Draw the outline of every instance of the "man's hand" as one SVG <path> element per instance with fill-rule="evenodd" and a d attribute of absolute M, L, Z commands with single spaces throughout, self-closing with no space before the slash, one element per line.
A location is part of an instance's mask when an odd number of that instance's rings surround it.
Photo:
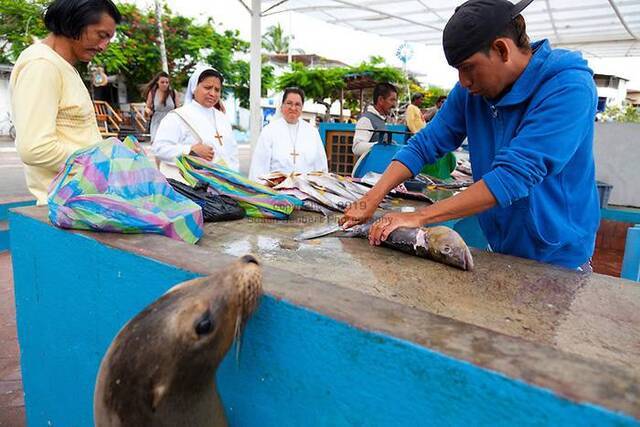
<path fill-rule="evenodd" d="M 400 227 L 415 228 L 423 226 L 423 219 L 419 212 L 413 212 L 411 213 L 390 213 L 385 215 L 373 224 L 369 232 L 369 243 L 372 245 L 380 245 L 395 230 Z"/>
<path fill-rule="evenodd" d="M 344 229 L 367 222 L 374 214 L 378 206 L 379 202 L 374 200 L 367 194 L 355 202 L 351 203 L 345 211 L 343 216 L 339 219 L 339 225 L 343 226 Z"/>
<path fill-rule="evenodd" d="M 212 146 L 206 145 L 202 143 L 196 143 L 191 148 L 191 152 L 195 153 L 199 157 L 203 158 L 203 159 L 208 161 L 212 161 L 214 156 L 214 151 Z"/>

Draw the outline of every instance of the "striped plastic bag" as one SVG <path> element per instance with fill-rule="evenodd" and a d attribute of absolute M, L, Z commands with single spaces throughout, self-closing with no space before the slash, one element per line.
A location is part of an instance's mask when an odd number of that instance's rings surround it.
<path fill-rule="evenodd" d="M 245 211 L 247 216 L 257 218 L 287 219 L 296 208 L 302 206 L 302 202 L 294 197 L 279 193 L 266 186 L 260 184 L 223 165 L 209 162 L 195 156 L 180 156 L 177 161 L 177 165 L 186 181 L 193 186 L 199 181 L 203 181 L 219 194 L 228 196 L 236 200 Z"/>
<path fill-rule="evenodd" d="M 135 138 L 128 137 L 124 142 L 112 137 L 85 149 L 76 151 L 68 158 L 64 167 L 50 185 L 48 200 L 50 222 L 57 226 L 63 228 L 124 233 L 156 233 L 193 244 L 199 240 L 203 233 L 203 217 L 201 208 L 195 203 L 175 191 L 147 157 L 142 150 L 134 151 L 135 147 L 139 147 Z"/>

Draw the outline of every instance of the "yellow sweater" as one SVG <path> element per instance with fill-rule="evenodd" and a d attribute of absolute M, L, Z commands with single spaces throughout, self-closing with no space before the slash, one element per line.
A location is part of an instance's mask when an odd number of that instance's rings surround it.
<path fill-rule="evenodd" d="M 101 138 L 98 128 L 91 98 L 77 70 L 47 45 L 38 42 L 23 51 L 15 64 L 10 80 L 12 112 L 17 135 L 16 142 L 17 152 L 24 163 L 27 186 L 37 199 L 37 205 L 43 205 L 47 203 L 48 188 L 53 179 L 63 166 L 68 156 L 77 150 L 98 142 Z"/>
<path fill-rule="evenodd" d="M 416 133 L 420 130 L 425 126 L 425 122 L 422 117 L 422 113 L 418 107 L 410 103 L 406 110 L 406 123 L 408 128 L 410 132 Z"/>

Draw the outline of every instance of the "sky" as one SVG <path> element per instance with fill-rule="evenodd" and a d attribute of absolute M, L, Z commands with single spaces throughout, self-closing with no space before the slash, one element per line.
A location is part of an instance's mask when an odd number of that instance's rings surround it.
<path fill-rule="evenodd" d="M 261 20 L 263 33 L 270 26 L 280 23 L 286 34 L 294 35 L 292 47 L 352 65 L 356 65 L 374 55 L 383 56 L 390 65 L 402 67 L 402 63 L 395 55 L 402 41 L 378 36 L 327 23 L 302 14 L 289 12 L 265 17 Z M 238 0 L 164 0 L 173 11 L 182 15 L 203 18 L 210 16 L 224 29 L 236 29 L 240 31 L 241 38 L 250 41 L 251 16 Z M 457 71 L 447 65 L 441 46 L 428 46 L 412 43 L 413 57 L 407 62 L 407 70 L 413 73 L 423 83 L 450 89 L 457 82 Z M 598 73 L 617 74 L 630 80 L 628 87 L 640 90 L 640 58 L 588 58 L 591 67 Z M 153 6 L 153 0 L 125 0 L 143 7 Z M 250 0 L 245 1 L 250 5 Z"/>

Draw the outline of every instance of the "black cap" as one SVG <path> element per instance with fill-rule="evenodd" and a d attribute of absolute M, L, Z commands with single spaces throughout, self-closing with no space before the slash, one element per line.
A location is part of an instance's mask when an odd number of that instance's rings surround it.
<path fill-rule="evenodd" d="M 515 5 L 507 0 L 470 0 L 457 7 L 453 15 L 446 24 L 443 34 L 443 48 L 449 65 L 456 66 L 480 50 L 494 39 L 504 30 L 508 23 L 520 14 L 533 0 L 522 0 Z"/>

